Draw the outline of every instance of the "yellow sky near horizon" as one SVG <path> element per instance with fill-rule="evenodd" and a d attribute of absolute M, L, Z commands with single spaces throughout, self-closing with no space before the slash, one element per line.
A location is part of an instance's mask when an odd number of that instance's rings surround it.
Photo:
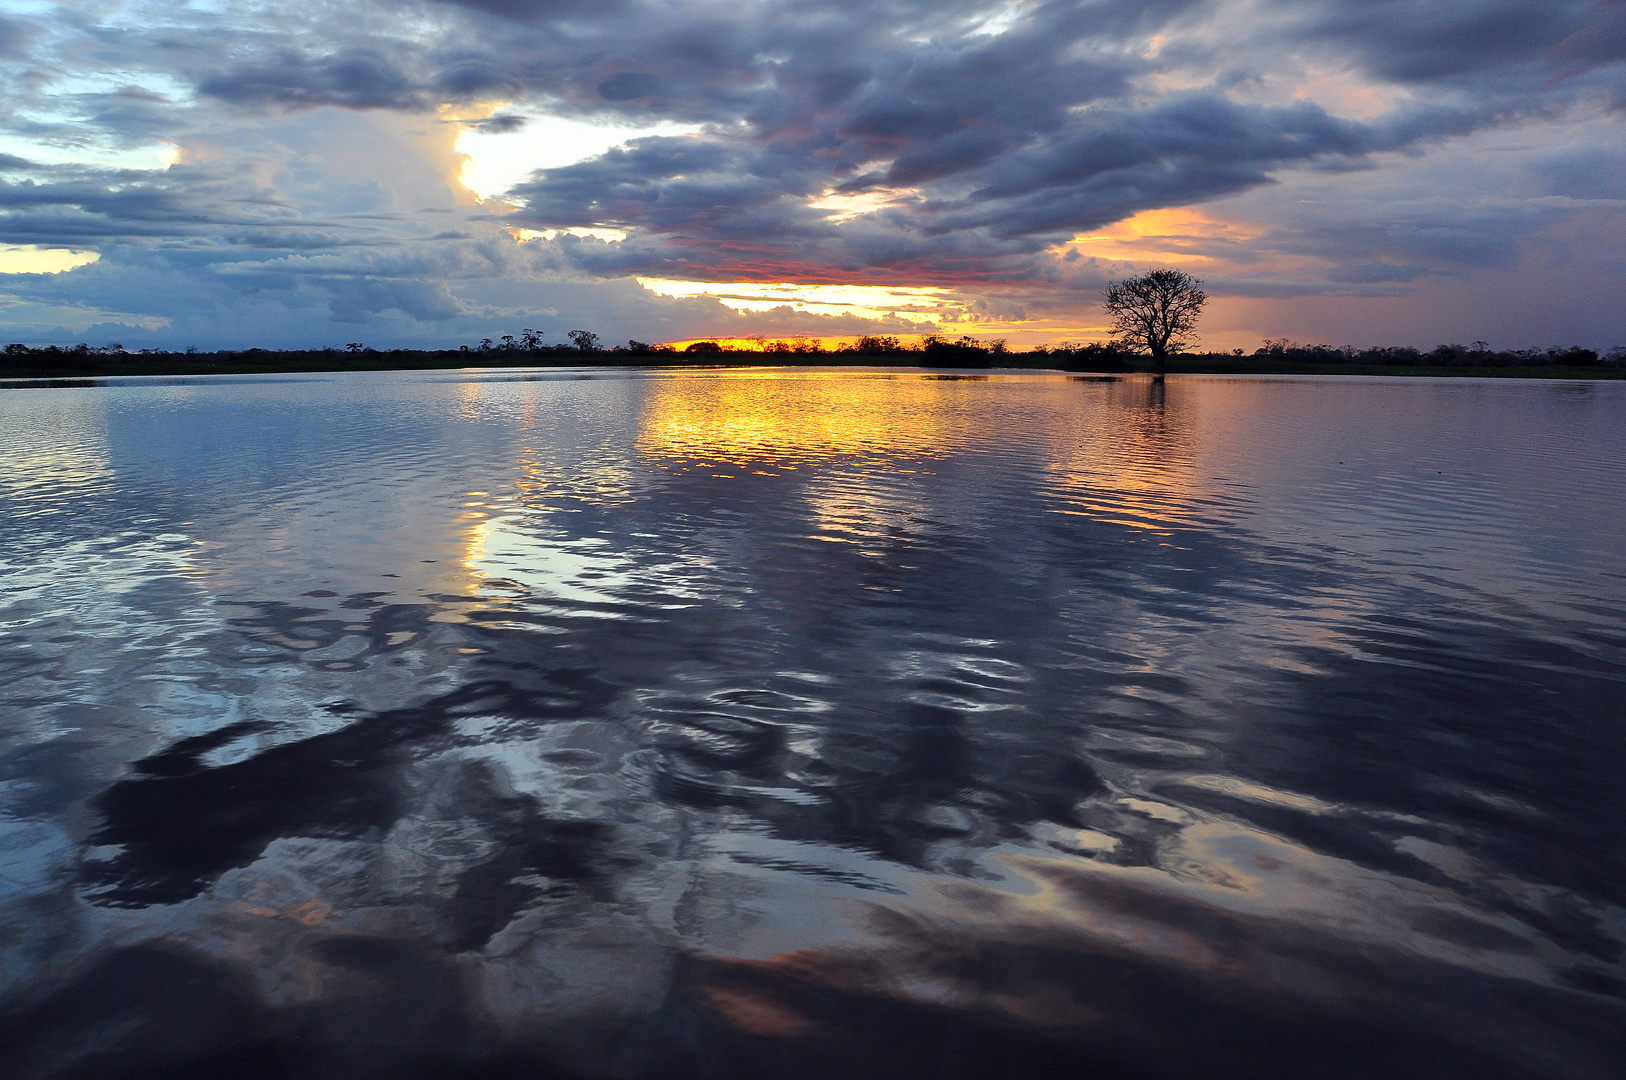
<path fill-rule="evenodd" d="M 20 245 L 0 244 L 0 274 L 56 274 L 94 263 L 100 259 L 100 253 L 93 251 L 82 251 L 63 248 L 44 248 L 31 244 Z"/>

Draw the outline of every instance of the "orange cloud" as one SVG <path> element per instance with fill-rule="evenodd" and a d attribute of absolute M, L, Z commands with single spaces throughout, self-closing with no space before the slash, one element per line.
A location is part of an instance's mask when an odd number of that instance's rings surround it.
<path fill-rule="evenodd" d="M 1183 267 L 1204 268 L 1223 262 L 1228 254 L 1240 254 L 1243 245 L 1263 234 L 1264 229 L 1240 223 L 1217 220 L 1192 207 L 1177 207 L 1144 211 L 1095 233 L 1076 236 L 1068 244 L 1084 254 L 1104 259 L 1144 263 L 1150 260 Z"/>

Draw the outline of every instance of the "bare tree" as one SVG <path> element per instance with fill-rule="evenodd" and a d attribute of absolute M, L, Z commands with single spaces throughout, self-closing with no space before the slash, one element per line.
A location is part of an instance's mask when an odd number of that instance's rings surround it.
<path fill-rule="evenodd" d="M 1115 338 L 1133 347 L 1149 351 L 1154 361 L 1157 380 L 1164 378 L 1167 355 L 1181 351 L 1192 344 L 1197 320 L 1208 298 L 1201 288 L 1202 281 L 1178 269 L 1159 268 L 1138 277 L 1113 283 L 1104 292 L 1103 306 L 1113 322 Z"/>

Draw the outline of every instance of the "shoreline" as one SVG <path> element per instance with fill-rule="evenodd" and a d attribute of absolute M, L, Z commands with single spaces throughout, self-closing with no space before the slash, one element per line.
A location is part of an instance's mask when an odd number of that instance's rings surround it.
<path fill-rule="evenodd" d="M 1134 358 L 1114 371 L 1091 365 L 1063 367 L 1050 355 L 1006 354 L 1003 363 L 931 365 L 912 355 L 849 353 L 615 353 L 487 353 L 398 351 L 355 354 L 256 350 L 243 353 L 60 355 L 43 364 L 38 356 L 0 357 L 0 388 L 58 383 L 89 385 L 104 378 L 333 373 L 381 371 L 494 370 L 521 368 L 594 368 L 608 370 L 680 368 L 780 367 L 789 368 L 830 367 L 913 368 L 934 371 L 1055 371 L 1078 374 L 1122 375 L 1151 374 L 1151 363 Z M 1170 358 L 1166 371 L 1171 375 L 1284 375 L 1591 380 L 1605 381 L 1626 379 L 1626 367 L 1550 365 L 1506 366 L 1309 363 L 1265 357 L 1195 356 Z"/>

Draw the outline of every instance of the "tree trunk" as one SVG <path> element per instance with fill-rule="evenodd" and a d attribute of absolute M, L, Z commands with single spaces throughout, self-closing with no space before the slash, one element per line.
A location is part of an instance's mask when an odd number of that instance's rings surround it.
<path fill-rule="evenodd" d="M 1155 368 L 1154 381 L 1159 382 L 1163 381 L 1166 373 L 1166 359 L 1167 353 L 1165 348 L 1153 343 L 1151 350 Z"/>

